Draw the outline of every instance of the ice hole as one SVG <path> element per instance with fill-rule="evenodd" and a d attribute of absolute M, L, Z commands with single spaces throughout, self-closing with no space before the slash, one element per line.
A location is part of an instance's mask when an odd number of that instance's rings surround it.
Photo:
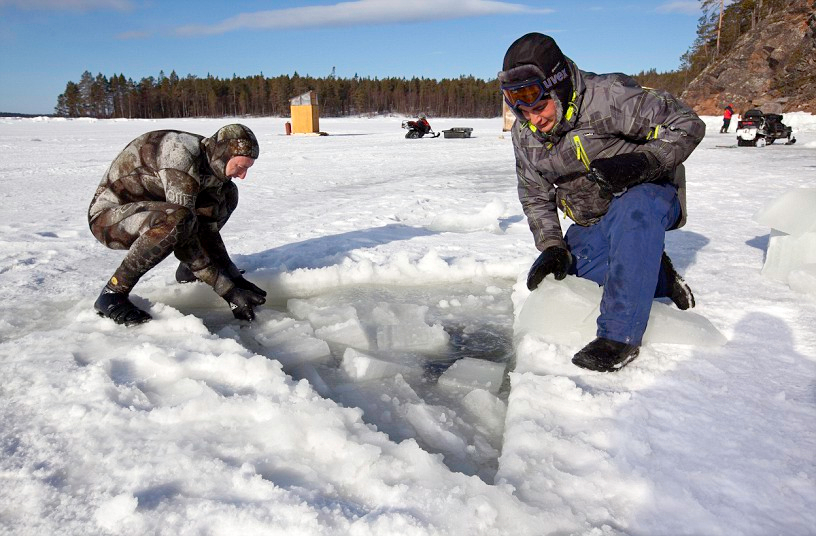
<path fill-rule="evenodd" d="M 466 284 L 403 287 L 389 286 L 359 286 L 334 289 L 316 296 L 289 299 L 285 307 L 266 307 L 258 309 L 258 317 L 251 327 L 240 330 L 239 340 L 254 351 L 280 361 L 292 378 L 308 380 L 317 391 L 343 405 L 362 409 L 364 420 L 395 441 L 414 439 L 428 451 L 441 454 L 449 468 L 493 482 L 501 447 L 506 406 L 506 368 L 513 355 L 511 285 L 507 282 L 492 281 Z"/>

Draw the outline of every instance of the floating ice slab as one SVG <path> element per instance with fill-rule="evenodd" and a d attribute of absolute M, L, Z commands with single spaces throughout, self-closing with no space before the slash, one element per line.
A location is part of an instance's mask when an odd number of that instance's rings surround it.
<path fill-rule="evenodd" d="M 378 348 L 382 350 L 386 349 L 399 350 L 428 351 L 443 347 L 449 343 L 449 336 L 444 330 L 441 324 L 429 325 L 424 321 L 429 307 L 412 304 L 399 304 L 379 303 L 372 312 L 372 316 L 377 325 L 376 335 Z"/>
<path fill-rule="evenodd" d="M 330 350 L 326 342 L 314 336 L 314 330 L 308 322 L 298 321 L 281 315 L 266 319 L 267 315 L 259 314 L 256 322 L 253 326 L 253 337 L 258 343 L 272 351 L 275 358 L 285 367 L 289 367 L 306 362 L 327 362 L 330 358 Z"/>
<path fill-rule="evenodd" d="M 362 381 L 393 377 L 400 373 L 404 376 L 411 374 L 413 369 L 407 366 L 383 360 L 360 352 L 349 347 L 345 352 L 342 359 L 342 368 L 349 377 L 356 381 Z"/>
<path fill-rule="evenodd" d="M 602 289 L 589 280 L 569 276 L 560 282 L 546 277 L 536 290 L 524 297 L 527 289 L 517 284 L 514 294 L 514 301 L 517 305 L 524 300 L 515 322 L 514 329 L 516 335 L 533 334 L 551 343 L 575 346 L 586 344 L 595 337 L 597 320 L 602 293 Z M 652 305 L 648 326 L 643 339 L 643 343 L 663 343 L 686 344 L 696 346 L 717 346 L 726 343 L 726 338 L 702 315 L 689 311 L 679 311 L 666 304 L 655 301 Z"/>
<path fill-rule="evenodd" d="M 292 314 L 296 318 L 300 320 L 307 320 L 316 328 L 342 323 L 350 319 L 357 319 L 357 312 L 355 308 L 350 305 L 318 306 L 311 303 L 307 300 L 301 299 L 290 299 L 287 303 L 287 308 Z"/>
<path fill-rule="evenodd" d="M 478 429 L 488 437 L 496 442 L 499 447 L 501 443 L 501 436 L 503 432 L 507 408 L 505 402 L 485 390 L 475 389 L 466 394 L 462 399 L 462 403 L 463 407 Z"/>
<path fill-rule="evenodd" d="M 438 384 L 443 386 L 450 387 L 476 389 L 483 389 L 495 395 L 501 386 L 505 368 L 505 364 L 498 363 L 472 358 L 463 358 L 452 365 L 439 377 Z"/>
<path fill-rule="evenodd" d="M 377 345 L 379 349 L 428 351 L 445 346 L 449 340 L 449 336 L 439 324 L 433 326 L 412 324 L 407 325 L 392 325 L 377 327 Z"/>
<path fill-rule="evenodd" d="M 315 336 L 326 341 L 362 349 L 368 349 L 371 344 L 358 317 L 356 309 L 352 305 L 318 306 L 305 299 L 290 299 L 287 303 L 287 308 L 296 318 L 308 321 L 314 329 Z"/>
<path fill-rule="evenodd" d="M 345 321 L 325 326 L 315 330 L 316 336 L 327 341 L 360 349 L 368 349 L 370 346 L 369 340 L 360 322 L 357 318 L 352 318 Z"/>

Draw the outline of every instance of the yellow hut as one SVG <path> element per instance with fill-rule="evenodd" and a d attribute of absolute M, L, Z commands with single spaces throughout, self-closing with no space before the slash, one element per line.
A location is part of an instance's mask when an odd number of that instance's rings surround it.
<path fill-rule="evenodd" d="M 516 119 L 515 115 L 508 105 L 506 101 L 502 98 L 503 131 L 510 131 Z"/>
<path fill-rule="evenodd" d="M 292 124 L 292 132 L 296 134 L 306 134 L 319 133 L 319 110 L 317 94 L 315 91 L 309 91 L 290 100 L 290 105 Z"/>

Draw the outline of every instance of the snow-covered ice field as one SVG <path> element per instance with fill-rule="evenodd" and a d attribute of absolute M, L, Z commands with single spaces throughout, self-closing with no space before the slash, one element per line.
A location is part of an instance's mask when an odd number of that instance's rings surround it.
<path fill-rule="evenodd" d="M 537 254 L 517 197 L 511 140 L 497 119 L 430 119 L 434 130 L 472 126 L 474 138 L 405 140 L 400 117 L 320 119 L 326 137 L 284 136 L 284 118 L 121 120 L 0 119 L 0 534 L 549 535 L 816 535 L 816 292 L 806 270 L 790 280 L 761 273 L 772 230 L 754 217 L 759 210 L 792 190 L 816 187 L 816 117 L 802 113 L 784 115 L 799 141 L 795 145 L 737 149 L 735 134 L 720 135 L 720 117 L 706 117 L 708 136 L 687 162 L 689 219 L 685 228 L 667 234 L 666 250 L 695 293 L 698 307 L 686 313 L 656 301 L 646 342 L 638 359 L 617 374 L 594 373 L 571 366 L 570 356 L 593 337 L 598 288 L 571 277 L 529 293 L 522 281 Z M 235 262 L 271 295 L 252 326 L 241 326 L 208 286 L 175 284 L 172 258 L 148 274 L 134 290 L 135 302 L 150 311 L 153 322 L 127 329 L 94 315 L 92 303 L 123 255 L 99 244 L 88 231 L 86 213 L 92 194 L 111 160 L 131 139 L 149 130 L 175 128 L 207 135 L 236 120 L 254 129 L 262 154 L 239 187 L 242 200 L 222 234 Z M 808 225 L 796 254 L 813 264 L 816 242 Z M 814 218 L 816 206 L 795 209 L 797 222 Z"/>

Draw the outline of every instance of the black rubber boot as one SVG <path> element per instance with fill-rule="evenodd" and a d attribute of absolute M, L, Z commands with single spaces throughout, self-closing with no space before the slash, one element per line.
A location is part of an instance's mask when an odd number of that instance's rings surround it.
<path fill-rule="evenodd" d="M 95 302 L 94 307 L 100 317 L 101 316 L 112 319 L 115 323 L 130 326 L 144 323 L 152 319 L 150 315 L 135 306 L 129 299 L 128 294 L 118 293 L 110 289 L 106 286 Z"/>
<path fill-rule="evenodd" d="M 588 344 L 573 357 L 572 363 L 582 368 L 603 372 L 609 372 L 618 370 L 636 358 L 639 353 L 639 346 L 631 345 L 599 337 Z"/>
<path fill-rule="evenodd" d="M 690 288 L 680 275 L 676 272 L 668 255 L 664 252 L 661 259 L 661 269 L 665 274 L 669 282 L 670 293 L 669 297 L 676 306 L 681 310 L 686 310 L 695 306 L 695 300 L 692 292 Z"/>

